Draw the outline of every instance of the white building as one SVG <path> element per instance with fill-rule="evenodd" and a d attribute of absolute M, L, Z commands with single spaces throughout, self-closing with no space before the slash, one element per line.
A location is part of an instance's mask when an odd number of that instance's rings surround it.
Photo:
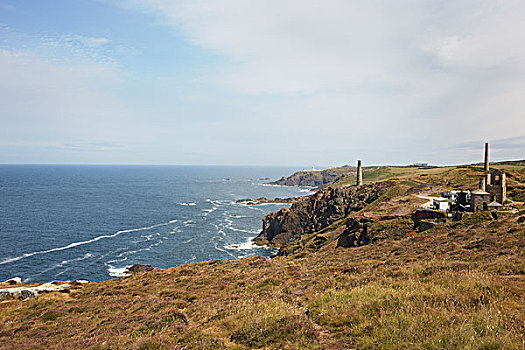
<path fill-rule="evenodd" d="M 442 211 L 446 211 L 449 209 L 450 205 L 449 199 L 447 198 L 439 197 L 433 199 L 433 209 Z"/>

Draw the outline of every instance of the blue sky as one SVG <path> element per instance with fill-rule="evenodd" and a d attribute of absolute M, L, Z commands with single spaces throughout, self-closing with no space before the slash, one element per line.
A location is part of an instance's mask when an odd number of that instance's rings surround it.
<path fill-rule="evenodd" d="M 525 8 L 523 1 L 357 1 L 335 0 L 320 1 L 164 0 L 0 0 L 0 163 L 185 164 L 331 166 L 354 163 L 359 157 L 367 164 L 405 164 L 415 162 L 446 164 L 481 161 L 484 141 L 492 142 L 492 160 L 525 158 L 525 25 L 522 18 Z"/>

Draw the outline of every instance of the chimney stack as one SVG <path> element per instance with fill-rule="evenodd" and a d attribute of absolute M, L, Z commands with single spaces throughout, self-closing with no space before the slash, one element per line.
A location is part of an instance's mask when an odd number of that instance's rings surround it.
<path fill-rule="evenodd" d="M 359 186 L 363 184 L 362 169 L 362 164 L 361 160 L 358 160 L 357 163 L 357 186 Z"/>
<path fill-rule="evenodd" d="M 484 170 L 487 174 L 489 171 L 489 144 L 487 143 L 485 143 L 485 151 L 484 166 Z"/>

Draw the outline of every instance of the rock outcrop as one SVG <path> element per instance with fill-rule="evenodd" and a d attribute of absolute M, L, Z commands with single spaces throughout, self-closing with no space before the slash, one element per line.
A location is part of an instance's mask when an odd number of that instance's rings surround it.
<path fill-rule="evenodd" d="M 411 216 L 412 221 L 413 219 L 414 225 L 414 229 L 420 228 L 420 225 L 423 220 L 440 220 L 446 219 L 446 215 L 444 212 L 440 211 L 425 209 L 415 211 Z M 425 229 L 429 229 L 428 225 L 425 224 L 424 227 Z"/>
<path fill-rule="evenodd" d="M 369 220 L 363 218 L 359 220 L 351 219 L 347 221 L 345 229 L 339 237 L 337 241 L 337 247 L 342 247 L 347 248 L 365 245 L 370 243 L 370 236 L 368 232 L 368 226 Z"/>
<path fill-rule="evenodd" d="M 282 178 L 276 181 L 269 183 L 271 184 L 289 186 L 301 186 L 322 187 L 327 186 L 346 174 L 350 174 L 355 173 L 355 168 L 347 166 L 336 168 L 332 168 L 323 170 L 301 171 L 295 173 L 290 176 Z"/>
<path fill-rule="evenodd" d="M 132 274 L 136 274 L 150 271 L 154 269 L 155 268 L 151 265 L 139 264 L 135 264 L 128 268 L 128 272 Z"/>
<path fill-rule="evenodd" d="M 35 286 L 31 286 L 23 285 L 19 287 L 5 288 L 0 288 L 0 300 L 7 299 L 18 298 L 16 299 L 26 300 L 34 297 L 42 293 L 55 292 L 60 291 L 58 292 L 69 293 L 69 289 L 72 285 L 68 283 L 53 282 L 51 283 L 45 283 Z"/>
<path fill-rule="evenodd" d="M 368 204 L 376 200 L 387 191 L 390 186 L 392 186 L 392 182 L 387 181 L 357 187 L 353 186 L 341 188 L 326 188 L 293 204 L 290 208 L 283 208 L 279 212 L 268 214 L 263 220 L 263 230 L 254 240 L 255 243 L 261 245 L 267 244 L 274 247 L 279 247 L 286 243 L 299 239 L 301 235 L 319 231 L 354 212 L 361 210 Z"/>

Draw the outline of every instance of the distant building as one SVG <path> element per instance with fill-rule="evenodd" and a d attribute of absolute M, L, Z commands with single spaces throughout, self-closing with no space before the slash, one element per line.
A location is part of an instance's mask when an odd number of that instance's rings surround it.
<path fill-rule="evenodd" d="M 497 170 L 489 174 L 489 147 L 488 143 L 485 143 L 485 153 L 484 168 L 485 174 L 480 180 L 480 189 L 489 193 L 492 199 L 493 199 L 503 205 L 506 200 L 506 175 L 503 171 Z"/>
<path fill-rule="evenodd" d="M 448 198 L 440 197 L 433 199 L 433 209 L 441 211 L 447 211 L 450 207 L 450 202 Z"/>
<path fill-rule="evenodd" d="M 448 201 L 452 203 L 455 202 L 458 197 L 458 195 L 463 191 L 453 190 L 452 191 L 448 191 L 442 192 L 442 196 L 450 200 Z"/>
<path fill-rule="evenodd" d="M 496 211 L 502 208 L 503 206 L 503 205 L 495 201 L 494 201 L 489 204 L 488 205 L 488 209 L 494 211 Z"/>
<path fill-rule="evenodd" d="M 488 205 L 490 202 L 490 193 L 487 192 L 480 189 L 477 190 L 472 192 L 471 191 L 471 196 L 470 211 L 475 212 L 479 211 L 488 210 Z"/>
<path fill-rule="evenodd" d="M 486 184 L 486 191 L 490 193 L 493 198 L 498 202 L 502 204 L 506 201 L 506 174 L 501 171 L 497 170 L 491 173 L 491 179 L 490 184 Z"/>

